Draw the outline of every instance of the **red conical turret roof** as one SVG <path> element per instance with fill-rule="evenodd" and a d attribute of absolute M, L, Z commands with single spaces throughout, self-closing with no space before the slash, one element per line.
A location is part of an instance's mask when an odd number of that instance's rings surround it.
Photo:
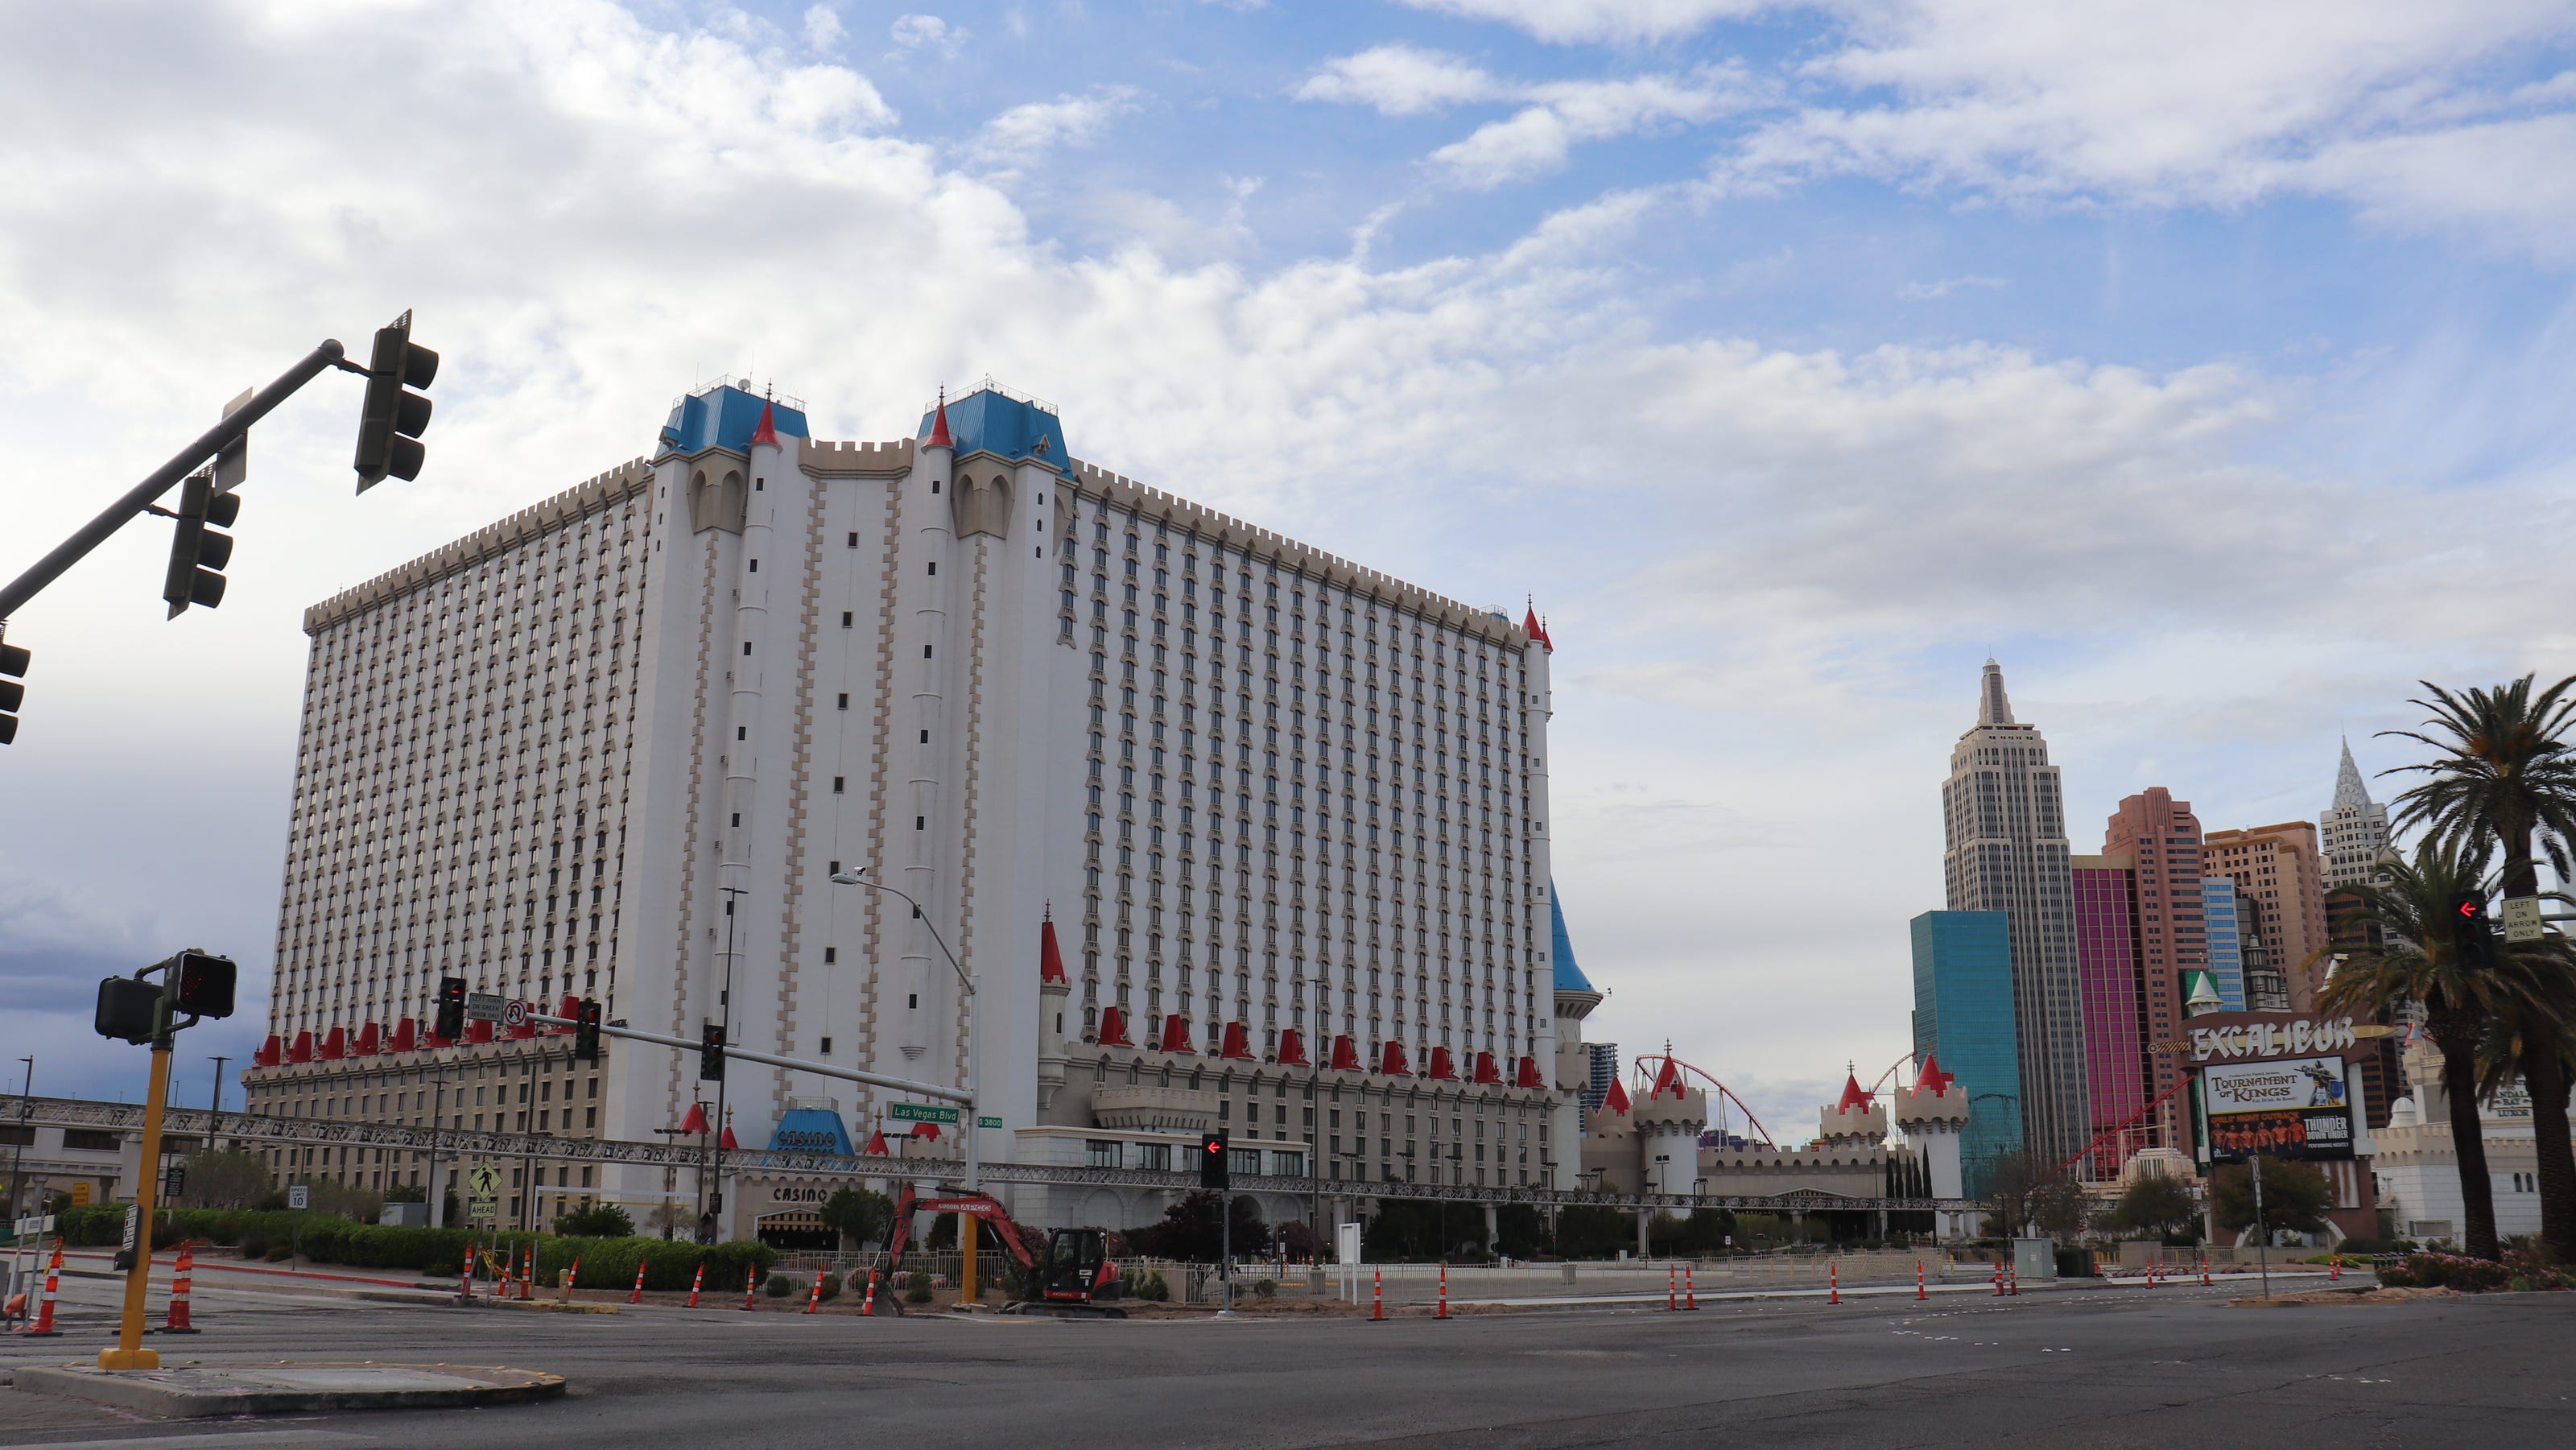
<path fill-rule="evenodd" d="M 865 1147 L 865 1154 L 871 1156 L 886 1156 L 890 1152 L 884 1134 L 880 1130 L 872 1133 Z"/>
<path fill-rule="evenodd" d="M 750 442 L 753 447 L 762 444 L 777 445 L 778 441 L 774 426 L 774 413 L 771 401 L 764 398 L 763 409 Z"/>
<path fill-rule="evenodd" d="M 1875 1104 L 1873 1098 L 1859 1086 L 1855 1075 L 1847 1074 L 1846 1086 L 1836 1106 L 1837 1113 L 1856 1110 L 1867 1111 Z"/>
<path fill-rule="evenodd" d="M 1068 982 L 1056 934 L 1053 927 L 1050 912 L 1042 922 L 1041 941 L 1041 983 L 1064 983 Z"/>
<path fill-rule="evenodd" d="M 1684 1096 L 1684 1089 L 1680 1079 L 1677 1064 L 1669 1057 L 1665 1057 L 1649 1095 L 1650 1098 L 1663 1096 L 1668 1092 L 1677 1100 Z"/>
<path fill-rule="evenodd" d="M 1540 619 L 1536 616 L 1533 602 L 1526 612 L 1523 628 L 1528 635 L 1552 653 L 1552 643 Z"/>
<path fill-rule="evenodd" d="M 1631 1103 L 1622 1083 L 1614 1077 L 1604 1097 L 1603 1109 L 1608 1112 L 1625 1115 L 1631 1111 Z"/>
<path fill-rule="evenodd" d="M 1955 1076 L 1944 1072 L 1937 1063 L 1937 1054 L 1926 1051 L 1915 1087 L 1918 1092 L 1946 1093 L 1955 1080 Z"/>
<path fill-rule="evenodd" d="M 720 1134 L 719 1145 L 721 1150 L 730 1152 L 738 1150 L 739 1144 L 729 1123 Z"/>
<path fill-rule="evenodd" d="M 953 443 L 949 430 L 945 414 L 944 389 L 935 411 L 931 433 L 926 440 L 926 446 L 945 447 L 953 447 Z"/>
<path fill-rule="evenodd" d="M 693 1135 L 702 1135 L 708 1131 L 709 1124 L 702 1104 L 693 1103 L 677 1130 L 680 1134 Z"/>

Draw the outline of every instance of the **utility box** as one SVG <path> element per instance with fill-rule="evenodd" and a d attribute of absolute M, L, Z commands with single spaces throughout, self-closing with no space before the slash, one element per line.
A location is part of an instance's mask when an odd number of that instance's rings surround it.
<path fill-rule="evenodd" d="M 2051 1238 L 2016 1238 L 2012 1240 L 2013 1270 L 2018 1279 L 2033 1281 L 2054 1280 L 2058 1275 L 2055 1243 Z"/>
<path fill-rule="evenodd" d="M 414 1227 L 428 1227 L 428 1205 L 424 1203 L 386 1203 L 380 1209 L 379 1224 L 385 1226 Z"/>

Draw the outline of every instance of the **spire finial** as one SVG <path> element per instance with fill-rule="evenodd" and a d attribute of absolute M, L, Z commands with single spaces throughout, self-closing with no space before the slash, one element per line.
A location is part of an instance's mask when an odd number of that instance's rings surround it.
<path fill-rule="evenodd" d="M 924 446 L 954 447 L 945 414 L 943 383 L 940 388 L 931 431 Z"/>

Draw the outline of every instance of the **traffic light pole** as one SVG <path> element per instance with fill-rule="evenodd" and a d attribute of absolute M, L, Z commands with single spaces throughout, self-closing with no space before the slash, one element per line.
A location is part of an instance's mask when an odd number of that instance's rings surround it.
<path fill-rule="evenodd" d="M 0 622 L 8 619 L 65 571 L 139 515 L 176 484 L 231 443 L 324 370 L 343 365 L 345 350 L 339 341 L 327 338 L 271 383 L 255 392 L 246 404 L 200 435 L 81 529 L 0 590 Z"/>
<path fill-rule="evenodd" d="M 734 1046 L 729 1043 L 723 1049 L 727 1060 L 738 1059 L 827 1077 L 878 1086 L 962 1105 L 971 1105 L 974 1096 L 970 1091 L 918 1082 L 831 1064 L 787 1057 Z M 696 1040 L 611 1024 L 602 1024 L 599 1029 L 606 1036 L 693 1051 L 699 1051 L 703 1044 Z M 525 1020 L 541 1026 L 578 1026 L 577 1019 L 531 1012 Z"/>
<path fill-rule="evenodd" d="M 135 1237 L 132 1262 L 128 1268 L 117 1347 L 100 1351 L 97 1365 L 105 1370 L 158 1368 L 157 1352 L 141 1347 L 152 1251 L 151 1238 L 164 1114 L 174 1046 L 169 1004 L 165 998 L 157 1007 L 142 1144 L 137 1162 L 135 1198 L 130 1209 Z"/>

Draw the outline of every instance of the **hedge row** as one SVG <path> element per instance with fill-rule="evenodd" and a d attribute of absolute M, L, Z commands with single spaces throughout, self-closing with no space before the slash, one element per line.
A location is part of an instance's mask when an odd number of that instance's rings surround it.
<path fill-rule="evenodd" d="M 549 1284 L 578 1257 L 581 1263 L 580 1282 L 596 1287 L 632 1285 L 639 1259 L 645 1264 L 647 1288 L 685 1290 L 703 1260 L 710 1290 L 738 1284 L 747 1272 L 766 1272 L 776 1260 L 776 1250 L 757 1242 L 737 1241 L 709 1247 L 654 1238 L 578 1239 L 544 1235 L 500 1235 L 463 1229 L 365 1224 L 314 1213 L 205 1209 L 172 1212 L 168 1228 L 177 1235 L 228 1247 L 296 1245 L 307 1260 L 353 1267 L 411 1270 L 439 1277 L 460 1273 L 469 1245 L 491 1252 L 496 1242 L 510 1251 L 514 1267 L 533 1241 L 539 1282 Z M 58 1230 L 75 1246 L 112 1246 L 122 1242 L 125 1208 L 121 1205 L 92 1205 L 68 1210 L 57 1217 Z M 156 1224 L 155 1242 L 166 1242 L 172 1234 Z"/>

